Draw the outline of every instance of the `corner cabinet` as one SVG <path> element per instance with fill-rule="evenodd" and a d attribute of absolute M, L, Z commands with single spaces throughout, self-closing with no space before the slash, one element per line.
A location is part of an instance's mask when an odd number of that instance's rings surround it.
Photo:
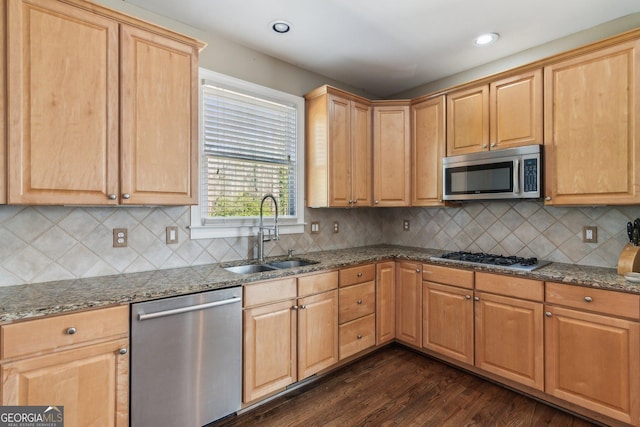
<path fill-rule="evenodd" d="M 27 405 L 55 405 L 64 406 L 65 426 L 76 427 L 95 425 L 110 427 L 129 427 L 129 357 L 128 352 L 129 306 L 120 306 L 9 324 L 1 326 L 2 344 L 0 359 L 0 372 L 2 383 L 0 404 L 4 406 Z"/>
<path fill-rule="evenodd" d="M 203 47 L 199 42 L 82 0 L 55 1 L 49 0 L 18 0 L 7 2 L 7 72 L 8 148 L 8 204 L 77 204 L 100 205 L 135 204 L 183 205 L 197 203 L 197 69 L 199 49 Z"/>
<path fill-rule="evenodd" d="M 421 319 L 422 309 L 422 291 L 421 293 L 422 264 L 406 261 L 396 262 L 396 287 L 395 291 L 396 305 L 396 323 L 395 327 L 396 331 L 396 339 L 401 342 L 416 347 L 420 347 L 422 340 L 422 323 Z"/>
<path fill-rule="evenodd" d="M 544 70 L 545 162 L 545 203 L 549 205 L 589 205 L 634 204 L 640 202 L 640 141 L 637 126 L 640 121 L 639 85 L 640 81 L 640 40 L 633 40 L 597 50 L 547 66 Z"/>
<path fill-rule="evenodd" d="M 385 100 L 384 104 L 373 105 L 373 191 L 374 207 L 401 207 L 410 205 L 411 167 L 411 141 L 410 114 L 408 101 L 398 101 L 394 103 Z"/>
<path fill-rule="evenodd" d="M 372 206 L 372 169 L 371 108 L 368 100 L 358 97 L 328 86 L 322 86 L 306 95 L 306 187 L 307 207 L 359 207 Z"/>

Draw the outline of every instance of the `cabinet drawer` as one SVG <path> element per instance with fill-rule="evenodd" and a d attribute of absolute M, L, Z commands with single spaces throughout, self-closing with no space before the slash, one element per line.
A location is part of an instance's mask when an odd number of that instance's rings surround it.
<path fill-rule="evenodd" d="M 114 307 L 50 317 L 10 324 L 1 326 L 1 343 L 2 353 L 0 359 L 8 359 L 45 351 L 52 351 L 67 346 L 129 334 L 129 305 Z"/>
<path fill-rule="evenodd" d="M 640 295 L 630 294 L 620 292 L 569 285 L 550 282 L 547 282 L 545 296 L 546 302 L 610 315 L 635 319 L 640 319 Z"/>
<path fill-rule="evenodd" d="M 339 270 L 340 275 L 339 286 L 344 287 L 360 283 L 371 281 L 375 280 L 375 264 L 370 264 L 349 268 Z"/>
<path fill-rule="evenodd" d="M 375 345 L 375 314 L 370 315 L 339 326 L 339 356 L 340 360 L 348 357 L 368 348 Z"/>
<path fill-rule="evenodd" d="M 481 272 L 476 272 L 475 277 L 475 284 L 476 290 L 535 301 L 543 301 L 544 297 L 544 282 L 536 280 L 526 279 L 518 277 L 493 274 Z"/>
<path fill-rule="evenodd" d="M 474 272 L 455 268 L 445 267 L 428 264 L 423 264 L 423 280 L 471 289 L 473 288 L 474 282 Z"/>
<path fill-rule="evenodd" d="M 301 277 L 298 278 L 298 296 L 301 297 L 306 295 L 310 295 L 338 288 L 338 271 L 333 271 L 324 273 Z"/>
<path fill-rule="evenodd" d="M 375 312 L 375 283 L 371 280 L 370 282 L 339 289 L 339 323 L 344 323 L 352 320 Z"/>
<path fill-rule="evenodd" d="M 284 300 L 289 299 L 295 299 L 297 295 L 296 280 L 293 276 L 289 278 L 281 279 L 250 284 L 244 286 L 244 306 L 246 307 Z"/>

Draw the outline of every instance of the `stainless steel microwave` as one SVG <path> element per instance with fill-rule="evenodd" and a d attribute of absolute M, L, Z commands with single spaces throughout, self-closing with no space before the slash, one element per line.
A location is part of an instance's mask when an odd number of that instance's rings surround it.
<path fill-rule="evenodd" d="M 522 199 L 541 198 L 541 167 L 542 152 L 540 144 L 527 146 L 447 157 L 443 158 L 443 200 L 462 200 Z"/>

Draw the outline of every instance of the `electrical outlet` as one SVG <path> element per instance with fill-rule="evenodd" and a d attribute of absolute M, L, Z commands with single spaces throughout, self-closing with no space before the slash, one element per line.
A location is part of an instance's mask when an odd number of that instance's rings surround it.
<path fill-rule="evenodd" d="M 408 220 L 404 220 L 403 223 L 403 230 L 405 231 L 409 231 L 410 229 L 410 221 Z"/>
<path fill-rule="evenodd" d="M 166 244 L 174 244 L 178 243 L 178 227 L 176 226 L 167 226 L 166 229 Z"/>
<path fill-rule="evenodd" d="M 114 228 L 113 231 L 113 247 L 116 248 L 127 247 L 127 238 L 128 230 L 125 228 Z"/>
<path fill-rule="evenodd" d="M 333 233 L 339 233 L 339 223 L 338 221 L 334 221 L 333 226 Z"/>
<path fill-rule="evenodd" d="M 583 242 L 590 243 L 597 243 L 597 227 L 595 226 L 584 226 L 583 229 Z"/>

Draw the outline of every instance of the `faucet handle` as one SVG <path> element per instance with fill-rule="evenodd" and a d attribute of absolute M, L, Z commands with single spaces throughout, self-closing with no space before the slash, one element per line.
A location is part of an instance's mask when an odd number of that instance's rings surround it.
<path fill-rule="evenodd" d="M 292 258 L 292 257 L 294 250 L 295 249 L 289 249 L 288 252 L 288 258 Z"/>

